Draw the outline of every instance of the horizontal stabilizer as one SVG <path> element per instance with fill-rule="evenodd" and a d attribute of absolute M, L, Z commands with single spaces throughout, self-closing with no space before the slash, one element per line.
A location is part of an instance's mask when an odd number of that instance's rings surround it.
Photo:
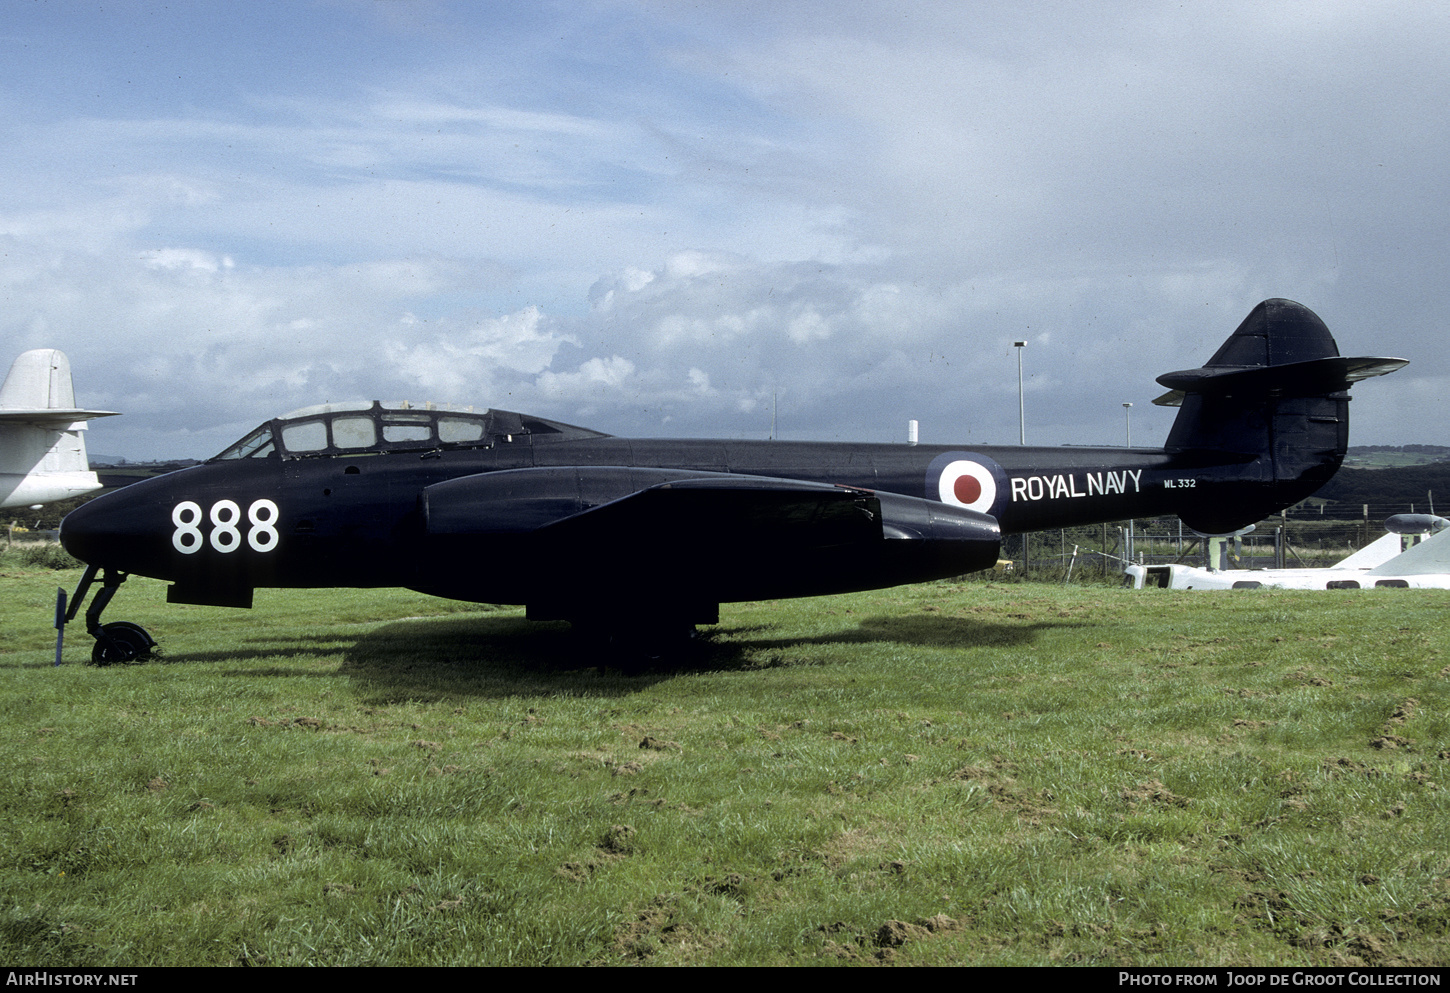
<path fill-rule="evenodd" d="M 119 412 L 91 410 L 76 408 L 38 408 L 36 409 L 0 409 L 0 423 L 9 422 L 64 428 L 78 422 L 101 417 L 117 416 Z"/>
<path fill-rule="evenodd" d="M 1202 368 L 1170 372 L 1156 379 L 1171 391 L 1152 401 L 1159 406 L 1181 406 L 1186 395 L 1257 397 L 1323 397 L 1346 389 L 1358 381 L 1394 371 L 1409 363 L 1405 359 L 1385 357 L 1341 357 L 1331 333 L 1319 317 L 1301 304 L 1286 299 L 1270 299 L 1258 304 L 1207 363 Z"/>
<path fill-rule="evenodd" d="M 1202 368 L 1168 373 L 1158 377 L 1157 382 L 1171 388 L 1171 392 L 1152 401 L 1159 406 L 1180 406 L 1187 393 L 1295 396 L 1318 396 L 1340 391 L 1361 380 L 1387 374 L 1407 365 L 1409 360 L 1387 357 L 1333 357 L 1274 366 L 1245 368 Z"/>

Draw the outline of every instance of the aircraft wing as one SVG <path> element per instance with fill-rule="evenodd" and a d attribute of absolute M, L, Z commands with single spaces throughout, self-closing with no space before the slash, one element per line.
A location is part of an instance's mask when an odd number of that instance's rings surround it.
<path fill-rule="evenodd" d="M 605 467 L 551 467 L 487 473 L 429 486 L 424 493 L 425 528 L 430 535 L 534 534 L 565 545 L 637 544 L 641 539 L 716 541 L 723 535 L 768 534 L 800 542 L 838 543 L 882 538 L 879 500 L 867 491 L 807 482 L 694 471 Z"/>
<path fill-rule="evenodd" d="M 672 536 L 714 542 L 748 534 L 755 541 L 833 545 L 887 539 L 997 539 L 999 532 L 994 518 L 961 507 L 895 494 L 816 482 L 695 470 L 585 466 L 523 469 L 492 472 L 446 481 L 423 490 L 424 527 L 429 535 L 538 534 L 565 542 L 574 536 L 596 544 L 622 535 L 630 545 L 650 536 Z"/>
<path fill-rule="evenodd" d="M 993 517 L 936 501 L 815 482 L 689 470 L 586 466 L 536 468 L 492 472 L 439 483 L 424 489 L 421 506 L 424 528 L 440 562 L 447 556 L 508 564 L 532 590 L 528 603 L 560 599 L 682 596 L 719 602 L 874 588 L 883 575 L 908 574 L 913 582 L 991 568 L 998 554 L 1001 533 Z"/>
<path fill-rule="evenodd" d="M 793 481 L 727 477 L 722 479 L 685 479 L 658 484 L 546 526 L 544 535 L 568 545 L 580 540 L 597 542 L 612 535 L 628 535 L 631 542 L 650 535 L 667 542 L 699 547 L 770 546 L 781 550 L 844 545 L 882 540 L 883 535 L 880 502 L 873 494 L 860 490 Z"/>

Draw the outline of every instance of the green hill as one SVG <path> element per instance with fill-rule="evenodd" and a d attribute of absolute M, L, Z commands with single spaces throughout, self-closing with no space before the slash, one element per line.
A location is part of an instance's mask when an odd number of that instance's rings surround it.
<path fill-rule="evenodd" d="M 1435 507 L 1443 515 L 1450 514 L 1450 461 L 1430 464 L 1375 469 L 1344 467 L 1314 497 L 1332 502 L 1325 509 L 1325 515 L 1342 518 L 1363 518 L 1363 506 L 1368 504 L 1370 519 L 1381 519 L 1393 514 L 1414 511 L 1429 512 Z"/>

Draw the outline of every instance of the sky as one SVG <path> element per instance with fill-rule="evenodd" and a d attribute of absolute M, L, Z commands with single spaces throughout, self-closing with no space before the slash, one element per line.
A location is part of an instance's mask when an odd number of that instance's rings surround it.
<path fill-rule="evenodd" d="M 91 423 L 89 451 L 137 460 L 211 456 L 265 419 L 309 404 L 356 399 L 436 401 L 523 411 L 624 436 L 758 438 L 778 438 L 905 442 L 907 420 L 919 419 L 922 443 L 1016 444 L 1019 352 L 1028 444 L 1123 444 L 1162 445 L 1175 411 L 1152 406 L 1160 373 L 1202 365 L 1260 299 L 1287 296 L 1317 311 L 1347 354 L 1401 356 L 1410 367 L 1354 388 L 1351 444 L 1447 444 L 1450 175 L 1450 5 L 1321 0 L 1194 3 L 739 2 L 352 0 L 4 0 L 0 29 L 0 359 L 30 348 L 58 347 L 70 355 L 79 403 L 124 414 Z"/>

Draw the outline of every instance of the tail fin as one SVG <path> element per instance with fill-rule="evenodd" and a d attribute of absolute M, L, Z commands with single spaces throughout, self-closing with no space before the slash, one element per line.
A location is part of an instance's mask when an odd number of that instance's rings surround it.
<path fill-rule="evenodd" d="M 76 408 L 69 361 L 62 351 L 51 349 L 26 351 L 15 360 L 0 390 L 0 508 L 31 506 L 88 493 L 100 488 L 99 479 L 89 469 L 82 433 L 89 418 L 112 416 L 112 412 Z"/>
<path fill-rule="evenodd" d="M 1407 364 L 1405 359 L 1370 357 L 1340 358 L 1336 343 L 1322 320 L 1305 306 L 1282 298 L 1260 302 L 1203 368 L 1167 373 L 1157 380 L 1172 391 L 1154 400 L 1156 404 L 1181 407 L 1168 439 L 1167 450 L 1191 458 L 1196 451 L 1221 464 L 1225 455 L 1242 455 L 1243 465 L 1226 469 L 1203 493 L 1204 500 L 1180 513 L 1185 524 L 1205 533 L 1222 533 L 1261 519 L 1312 494 L 1335 475 L 1348 447 L 1348 389 L 1355 381 L 1391 372 Z"/>
<path fill-rule="evenodd" d="M 1450 571 L 1450 539 L 1442 531 L 1406 550 L 1396 557 L 1370 570 L 1367 575 L 1409 576 L 1424 575 L 1442 575 Z"/>

